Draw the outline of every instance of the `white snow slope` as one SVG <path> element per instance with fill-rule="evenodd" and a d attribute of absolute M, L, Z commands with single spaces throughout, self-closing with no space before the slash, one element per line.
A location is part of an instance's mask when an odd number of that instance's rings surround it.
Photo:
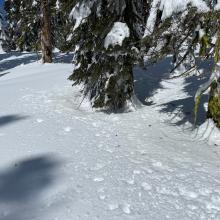
<path fill-rule="evenodd" d="M 36 62 L 18 66 L 11 69 L 13 63 L 27 59 L 28 55 L 23 54 L 5 58 L 0 63 L 5 74 L 0 79 L 0 220 L 157 220 L 170 219 L 177 220 L 220 219 L 220 147 L 207 143 L 207 139 L 201 140 L 194 136 L 186 122 L 184 126 L 173 123 L 164 108 L 166 102 L 190 100 L 183 88 L 188 84 L 182 79 L 167 80 L 163 79 L 155 89 L 153 99 L 156 104 L 143 107 L 134 112 L 119 114 L 106 114 L 89 110 L 85 103 L 79 108 L 77 97 L 78 88 L 72 88 L 71 83 L 66 80 L 74 67 L 70 64 L 50 64 L 42 65 Z M 149 69 L 147 76 L 148 80 L 153 86 L 154 79 L 151 73 L 164 69 L 161 63 L 160 68 Z M 174 122 L 181 118 L 179 113 Z M 142 72 L 136 69 L 139 76 Z M 29 54 L 31 62 L 33 55 Z"/>

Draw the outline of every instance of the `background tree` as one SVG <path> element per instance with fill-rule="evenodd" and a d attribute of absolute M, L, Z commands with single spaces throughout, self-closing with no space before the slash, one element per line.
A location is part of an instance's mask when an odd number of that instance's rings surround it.
<path fill-rule="evenodd" d="M 39 4 L 37 1 L 33 0 L 19 0 L 21 1 L 15 0 L 6 0 L 5 3 L 5 9 L 7 13 L 7 18 L 9 25 L 9 30 L 10 48 L 13 50 L 28 51 L 32 51 L 39 50 L 39 34 L 40 20 L 38 14 L 39 16 L 40 9 Z"/>
<path fill-rule="evenodd" d="M 45 63 L 52 63 L 52 49 L 51 26 L 50 7 L 49 0 L 41 0 L 41 14 L 42 12 L 41 19 L 41 42 L 42 58 L 42 62 Z"/>
<path fill-rule="evenodd" d="M 34 0 L 22 0 L 20 3 L 19 14 L 20 12 L 20 19 L 18 23 L 18 36 L 16 44 L 21 51 L 28 51 L 39 50 L 40 46 L 39 36 L 40 22 L 40 15 L 39 17 L 40 11 L 40 7 L 39 2 L 38 2 Z"/>
<path fill-rule="evenodd" d="M 40 36 L 41 28 L 41 21 L 40 17 L 41 9 L 41 1 L 37 0 L 5 0 L 5 9 L 7 13 L 7 18 L 9 25 L 9 31 L 10 47 L 12 50 L 29 51 L 39 51 L 41 48 L 41 34 Z M 58 48 L 59 50 L 66 51 L 70 48 L 71 44 L 68 43 L 68 39 L 72 32 L 72 23 L 69 19 L 69 15 L 73 6 L 74 1 L 68 0 L 49 0 L 50 5 L 51 27 L 52 34 L 51 35 L 53 48 Z"/>
<path fill-rule="evenodd" d="M 53 46 L 63 52 L 67 52 L 71 50 L 73 47 L 70 42 L 73 31 L 72 21 L 69 19 L 70 13 L 72 9 L 74 4 L 74 0 L 58 0 L 54 1 L 51 1 L 51 6 L 52 32 L 52 36 Z"/>
<path fill-rule="evenodd" d="M 19 0 L 5 0 L 4 7 L 5 7 L 7 23 L 8 23 L 8 39 L 9 37 L 8 45 L 10 50 L 14 50 L 18 49 L 18 45 L 17 42 L 19 34 L 19 31 L 18 24 L 20 20 L 21 15 L 20 11 L 20 7 L 21 1 Z"/>
<path fill-rule="evenodd" d="M 5 13 L 0 7 L 0 51 L 3 51 L 1 50 L 6 51 L 8 49 L 7 46 L 7 27 L 5 19 Z"/>

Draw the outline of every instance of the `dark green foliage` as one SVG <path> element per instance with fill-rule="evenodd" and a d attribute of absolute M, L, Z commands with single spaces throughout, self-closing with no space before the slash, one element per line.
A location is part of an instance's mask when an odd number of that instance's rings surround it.
<path fill-rule="evenodd" d="M 3 12 L 4 13 L 0 8 L 0 50 L 7 50 L 7 41 L 6 43 L 7 39 L 6 26 L 5 20 Z"/>
<path fill-rule="evenodd" d="M 179 70 L 189 72 L 193 69 L 196 69 L 196 56 L 205 59 L 213 57 L 214 61 L 213 70 L 215 75 L 216 66 L 220 61 L 220 12 L 214 10 L 217 1 L 213 0 L 211 1 L 206 1 L 211 10 L 204 12 L 198 11 L 197 9 L 190 6 L 190 4 L 186 11 L 174 14 L 165 20 L 161 20 L 160 11 L 158 8 L 158 14 L 153 32 L 153 33 L 145 37 L 142 41 L 142 51 L 147 54 L 149 63 L 156 62 L 170 54 L 174 57 L 173 61 L 174 65 L 173 71 L 177 70 L 180 67 L 186 67 Z M 217 77 L 213 77 L 210 81 L 202 86 L 202 89 L 199 89 L 195 98 L 195 103 L 194 114 L 197 115 L 199 103 L 201 96 L 207 89 L 211 87 L 208 112 L 207 116 L 215 121 L 218 127 L 220 124 L 220 100 L 219 86 L 219 82 L 215 81 L 211 81 Z M 196 48 L 200 48 L 199 53 L 196 53 Z M 181 75 L 184 73 L 178 73 Z"/>
<path fill-rule="evenodd" d="M 209 100 L 208 110 L 207 115 L 208 118 L 212 118 L 213 120 L 220 129 L 220 95 L 218 86 L 219 82 L 216 82 L 216 81 L 212 83 L 211 88 Z"/>
<path fill-rule="evenodd" d="M 73 28 L 72 23 L 69 18 L 70 13 L 74 5 L 74 1 L 72 0 L 63 0 L 55 1 L 57 0 L 52 0 L 51 3 L 51 8 L 52 28 L 53 46 L 64 52 L 71 51 L 69 50 L 73 47 L 68 41 L 72 33 Z"/>
<path fill-rule="evenodd" d="M 69 79 L 74 81 L 74 84 L 83 84 L 84 86 L 83 92 L 85 96 L 88 96 L 92 103 L 93 107 L 112 111 L 116 111 L 125 107 L 127 101 L 130 101 L 133 94 L 133 75 L 132 70 L 133 66 L 138 60 L 138 56 L 139 42 L 143 34 L 144 19 L 143 18 L 144 13 L 143 9 L 144 1 L 140 0 L 130 1 L 121 0 L 116 2 L 111 0 L 99 0 L 101 1 L 96 1 L 91 9 L 91 13 L 75 31 L 71 43 L 76 46 L 75 64 L 77 67 L 69 78 Z M 130 37 L 124 39 L 122 46 L 118 45 L 114 47 L 110 46 L 106 49 L 104 46 L 105 38 L 111 30 L 115 22 L 119 22 L 126 23 L 130 31 Z M 76 1 L 80 4 L 87 3 L 84 1 Z"/>
<path fill-rule="evenodd" d="M 16 42 L 16 43 L 18 47 L 21 51 L 25 50 L 26 51 L 39 50 L 40 46 L 40 32 L 39 34 L 40 26 L 40 15 L 39 17 L 40 11 L 40 7 L 39 3 L 33 4 L 33 0 L 24 0 L 26 1 L 21 1 L 20 9 L 21 17 L 18 24 L 19 31 L 18 38 Z"/>
<path fill-rule="evenodd" d="M 25 50 L 28 51 L 36 51 L 40 50 L 40 33 L 41 29 L 40 12 L 40 1 L 36 0 L 5 0 L 5 9 L 7 13 L 7 17 L 9 25 L 9 31 L 10 47 L 13 51 L 17 49 L 21 51 Z M 69 15 L 73 6 L 74 1 L 68 0 L 50 0 L 51 19 L 52 32 L 53 42 L 53 47 L 57 48 L 63 51 L 68 49 L 64 49 L 66 48 L 67 40 L 72 30 L 71 28 L 72 26 L 69 20 Z"/>
<path fill-rule="evenodd" d="M 39 35 L 40 19 L 38 15 L 39 15 L 39 3 L 35 2 L 37 4 L 33 4 L 33 0 L 6 0 L 5 3 L 5 9 L 7 13 L 7 20 L 9 25 L 8 29 L 10 42 L 10 49 L 15 50 L 22 50 L 20 51 L 26 50 L 28 51 L 35 50 L 40 47 L 39 46 Z"/>
<path fill-rule="evenodd" d="M 16 43 L 18 38 L 19 32 L 18 24 L 21 16 L 20 9 L 21 1 L 19 0 L 5 0 L 5 10 L 7 14 L 6 15 L 8 26 L 8 35 L 9 41 L 8 43 L 9 49 L 14 50 L 18 49 Z"/>

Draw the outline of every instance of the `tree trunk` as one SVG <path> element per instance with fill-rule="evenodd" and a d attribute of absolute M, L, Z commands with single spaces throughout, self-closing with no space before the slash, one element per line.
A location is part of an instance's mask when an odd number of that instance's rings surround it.
<path fill-rule="evenodd" d="M 51 33 L 51 26 L 50 13 L 49 0 L 41 0 L 41 9 L 42 13 L 41 18 L 41 38 L 42 56 L 42 62 L 45 63 L 52 63 L 52 50 Z"/>

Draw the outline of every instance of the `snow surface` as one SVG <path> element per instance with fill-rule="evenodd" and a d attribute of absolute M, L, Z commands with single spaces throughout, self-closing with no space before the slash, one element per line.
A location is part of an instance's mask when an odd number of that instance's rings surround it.
<path fill-rule="evenodd" d="M 109 46 L 114 46 L 118 45 L 122 46 L 124 39 L 129 37 L 130 36 L 130 32 L 129 28 L 126 23 L 119 22 L 115 22 L 111 30 L 108 34 L 105 39 L 104 46 L 107 50 Z"/>
<path fill-rule="evenodd" d="M 212 143 L 208 143 L 207 139 L 194 135 L 195 130 L 191 129 L 189 121 L 183 121 L 183 112 L 188 117 L 187 108 L 193 99 L 191 92 L 196 90 L 197 84 L 204 80 L 196 81 L 195 77 L 185 79 L 181 78 L 169 79 L 169 58 L 146 71 L 135 67 L 135 84 L 137 97 L 141 100 L 148 96 L 147 106 L 143 106 L 133 112 L 122 114 L 107 114 L 92 111 L 86 101 L 79 107 L 79 87 L 71 87 L 71 83 L 66 80 L 71 73 L 73 68 L 72 64 L 64 63 L 49 64 L 43 65 L 34 61 L 34 54 L 16 54 L 12 55 L 0 55 L 1 64 L 0 91 L 1 106 L 0 111 L 0 220 L 87 220 L 155 220 L 170 219 L 177 220 L 220 219 L 220 149 Z M 203 133 L 210 132 L 203 125 L 198 128 L 203 129 Z M 60 54 L 59 59 L 65 55 Z"/>

